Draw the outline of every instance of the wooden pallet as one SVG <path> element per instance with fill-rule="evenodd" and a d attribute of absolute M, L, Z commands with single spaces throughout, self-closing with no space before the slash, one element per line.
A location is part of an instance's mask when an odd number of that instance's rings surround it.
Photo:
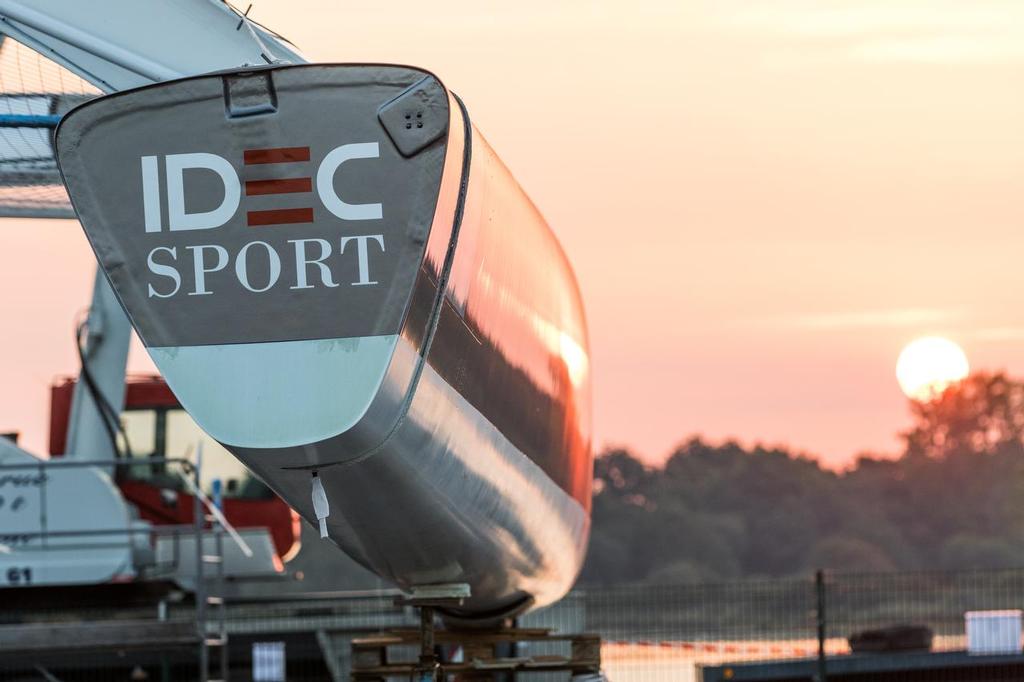
<path fill-rule="evenodd" d="M 463 662 L 455 663 L 423 660 L 403 662 L 394 661 L 393 647 L 420 647 L 422 643 L 421 631 L 416 629 L 401 629 L 389 631 L 376 636 L 352 640 L 352 680 L 406 679 L 411 680 L 442 679 L 449 674 L 458 674 L 461 679 L 489 679 L 497 673 L 520 672 L 551 672 L 564 671 L 575 674 L 600 672 L 600 638 L 593 634 L 555 634 L 546 629 L 509 628 L 490 631 L 459 631 L 437 630 L 434 634 L 434 642 L 444 648 L 461 647 Z M 507 650 L 510 643 L 557 643 L 569 649 L 569 655 L 543 655 L 510 657 L 498 655 L 499 650 Z"/>

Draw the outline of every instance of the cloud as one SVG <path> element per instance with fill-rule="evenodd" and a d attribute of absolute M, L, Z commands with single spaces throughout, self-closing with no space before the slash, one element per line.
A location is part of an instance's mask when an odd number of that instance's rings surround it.
<path fill-rule="evenodd" d="M 1024 41 L 1020 38 L 1014 39 L 989 37 L 985 38 L 963 35 L 947 35 L 915 38 L 902 38 L 866 41 L 852 47 L 848 53 L 854 58 L 871 62 L 907 62 L 941 64 L 1005 63 L 1024 60 Z"/>
<path fill-rule="evenodd" d="M 776 0 L 770 3 L 758 3 L 725 15 L 726 24 L 736 28 L 781 36 L 790 39 L 825 41 L 849 59 L 871 63 L 904 62 L 934 64 L 1002 63 L 1024 61 L 1024 4 L 993 0 L 970 2 L 946 2 L 912 3 L 905 0 L 847 3 L 835 3 L 825 6 L 818 2 Z"/>
<path fill-rule="evenodd" d="M 910 327 L 928 324 L 947 323 L 961 317 L 960 312 L 946 309 L 924 308 L 903 308 L 882 310 L 829 313 L 791 317 L 784 320 L 784 324 L 807 329 L 822 329 L 889 328 Z"/>
<path fill-rule="evenodd" d="M 993 341 L 1011 341 L 1024 340 L 1024 327 L 992 327 L 994 328 L 979 329 L 970 333 L 970 336 L 980 340 Z"/>
<path fill-rule="evenodd" d="M 734 24 L 813 38 L 857 37 L 899 33 L 981 33 L 1004 32 L 1013 21 L 1013 16 L 1023 17 L 1022 7 L 995 2 L 953 3 L 912 3 L 886 0 L 882 3 L 859 2 L 855 4 L 824 6 L 817 2 L 790 2 L 760 3 L 730 15 Z"/>

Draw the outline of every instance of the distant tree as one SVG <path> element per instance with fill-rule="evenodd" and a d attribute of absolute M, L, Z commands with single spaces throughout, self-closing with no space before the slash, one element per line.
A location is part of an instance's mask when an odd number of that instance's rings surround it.
<path fill-rule="evenodd" d="M 807 565 L 817 568 L 851 571 L 888 571 L 897 568 L 885 551 L 870 542 L 860 538 L 843 535 L 826 537 L 816 543 L 808 558 Z"/>
<path fill-rule="evenodd" d="M 709 576 L 699 561 L 683 559 L 660 567 L 647 576 L 645 582 L 659 584 L 673 584 L 706 582 L 720 576 Z"/>
<path fill-rule="evenodd" d="M 639 460 L 635 458 L 625 449 L 613 449 L 601 455 L 595 462 L 595 495 L 605 494 L 609 497 L 626 500 L 635 503 L 641 498 L 651 477 L 651 472 Z"/>
<path fill-rule="evenodd" d="M 1010 445 L 1021 446 L 1024 442 L 1024 382 L 1008 378 L 1004 373 L 979 372 L 948 388 L 939 396 L 930 401 L 911 401 L 910 409 L 915 423 L 913 427 L 903 434 L 907 456 L 942 457 L 954 452 L 990 453 Z"/>
<path fill-rule="evenodd" d="M 639 581 L 646 575 L 656 549 L 643 546 L 643 539 L 650 524 L 648 502 L 646 495 L 652 474 L 642 463 L 624 449 L 614 449 L 603 454 L 595 460 L 594 487 L 592 511 L 592 528 L 587 558 L 581 577 L 582 582 L 603 584 Z"/>
<path fill-rule="evenodd" d="M 930 402 L 910 404 L 914 426 L 903 435 L 907 447 L 902 457 L 860 456 L 849 471 L 839 473 L 822 468 L 818 461 L 783 448 L 745 447 L 731 440 L 715 445 L 695 436 L 680 445 L 662 467 L 649 467 L 625 449 L 611 450 L 596 459 L 591 541 L 581 580 L 586 583 L 718 581 L 747 576 L 808 576 L 817 568 L 868 571 L 897 569 L 976 568 L 1024 565 L 1024 383 L 1001 374 L 976 373 Z"/>
<path fill-rule="evenodd" d="M 949 539 L 942 548 L 941 565 L 948 569 L 970 569 L 979 567 L 998 568 L 1018 567 L 1024 559 L 1024 553 L 1020 544 L 1009 539 L 996 537 L 982 537 L 965 534 L 958 534 Z"/>
<path fill-rule="evenodd" d="M 694 509 L 730 518 L 736 558 L 743 574 L 787 575 L 801 571 L 808 551 L 826 529 L 838 527 L 840 511 L 835 503 L 837 475 L 821 468 L 818 462 L 780 448 L 755 447 L 747 450 L 731 440 L 716 446 L 695 437 L 680 446 L 664 465 L 665 495 L 679 494 L 686 498 Z"/>

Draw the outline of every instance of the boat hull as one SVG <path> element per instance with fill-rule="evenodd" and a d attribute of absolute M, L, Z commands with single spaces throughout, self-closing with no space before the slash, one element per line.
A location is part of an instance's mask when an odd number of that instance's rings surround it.
<path fill-rule="evenodd" d="M 405 588 L 438 583 L 468 583 L 472 595 L 457 615 L 485 620 L 553 602 L 571 587 L 583 560 L 588 535 L 591 473 L 589 352 L 580 295 L 569 263 L 543 218 L 468 118 L 465 108 L 432 74 L 406 67 L 309 65 L 201 76 L 130 91 L 91 102 L 68 114 L 57 133 L 58 159 L 73 202 L 105 273 L 167 383 L 194 419 L 312 523 L 320 521 L 312 500 L 313 473 L 324 486 L 329 508 L 325 521 L 328 538 L 369 569 Z M 299 224 L 267 225 L 261 189 L 294 188 L 309 209 L 287 208 Z M 179 171 L 163 159 L 199 164 L 223 178 L 210 188 L 160 183 Z M 268 178 L 263 168 L 268 157 L 309 182 Z M 232 173 L 238 178 L 250 210 L 230 210 Z M 208 148 L 226 163 L 220 171 L 207 157 L 177 156 Z M 309 141 L 304 155 L 282 157 L 280 150 L 294 150 L 296 135 Z M 138 180 L 121 171 L 142 161 L 142 199 Z M 210 229 L 201 223 L 218 210 L 227 218 Z M 175 205 L 173 197 L 189 190 L 199 199 Z M 169 260 L 191 249 L 192 261 Z"/>

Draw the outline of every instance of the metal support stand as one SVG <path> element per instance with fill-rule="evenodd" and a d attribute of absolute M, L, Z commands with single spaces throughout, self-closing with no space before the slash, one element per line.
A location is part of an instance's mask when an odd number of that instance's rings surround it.
<path fill-rule="evenodd" d="M 395 605 L 411 606 L 419 610 L 420 620 L 419 633 L 420 645 L 419 666 L 416 671 L 416 679 L 422 682 L 434 682 L 441 678 L 441 666 L 435 650 L 435 608 L 461 606 L 470 595 L 470 588 L 465 583 L 433 585 L 414 589 L 411 595 L 395 598 Z"/>
<path fill-rule="evenodd" d="M 593 634 L 558 634 L 546 629 L 532 629 L 501 627 L 491 630 L 455 631 L 435 628 L 435 616 L 438 608 L 461 606 L 470 595 L 468 586 L 463 584 L 429 586 L 415 589 L 412 594 L 395 599 L 396 605 L 411 606 L 419 609 L 419 628 L 392 630 L 373 637 L 352 640 L 352 680 L 377 681 L 393 678 L 401 678 L 426 682 L 435 682 L 455 676 L 461 680 L 513 680 L 517 672 L 568 672 L 572 674 L 600 674 L 600 638 Z M 563 655 L 517 656 L 516 645 L 527 642 L 554 644 L 566 651 Z M 405 647 L 418 644 L 420 653 L 416 662 L 395 661 L 389 654 L 389 649 Z M 462 651 L 462 661 L 440 660 L 436 650 L 438 643 Z"/>
<path fill-rule="evenodd" d="M 827 663 L 825 646 L 826 642 L 825 585 L 825 578 L 823 570 L 818 570 L 815 577 L 816 591 L 817 628 L 818 646 L 818 659 L 817 682 L 827 682 Z"/>
<path fill-rule="evenodd" d="M 436 669 L 438 662 L 435 651 L 434 622 L 434 610 L 432 606 L 422 606 L 420 609 L 420 629 L 421 647 L 419 660 L 424 669 L 432 671 Z"/>

